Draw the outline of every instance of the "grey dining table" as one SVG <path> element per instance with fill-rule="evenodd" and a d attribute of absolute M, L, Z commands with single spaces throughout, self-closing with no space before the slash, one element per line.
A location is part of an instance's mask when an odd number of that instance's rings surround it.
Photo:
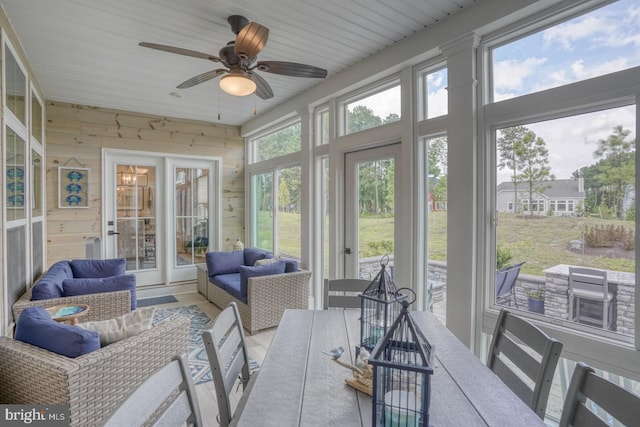
<path fill-rule="evenodd" d="M 276 332 L 257 376 L 240 403 L 232 424 L 245 427 L 268 426 L 372 426 L 371 397 L 346 385 L 344 380 L 352 376 L 352 371 L 335 363 L 325 352 L 340 346 L 346 350 L 339 360 L 352 363 L 355 359 L 355 348 L 359 340 L 359 310 L 286 310 Z M 473 354 L 430 312 L 412 312 L 411 314 L 431 344 L 435 345 L 434 373 L 431 381 L 430 426 L 544 426 L 543 421 Z"/>

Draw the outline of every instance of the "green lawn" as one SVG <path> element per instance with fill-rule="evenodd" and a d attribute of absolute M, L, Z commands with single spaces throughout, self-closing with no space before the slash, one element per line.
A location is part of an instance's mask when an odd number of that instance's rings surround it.
<path fill-rule="evenodd" d="M 585 255 L 568 250 L 569 240 L 581 240 L 584 227 L 613 224 L 633 229 L 635 223 L 626 221 L 606 220 L 595 218 L 555 217 L 524 218 L 510 214 L 499 214 L 498 243 L 513 254 L 512 263 L 526 261 L 521 272 L 526 274 L 543 275 L 543 270 L 558 264 L 582 265 L 613 270 L 631 272 L 635 271 L 635 258 L 612 257 Z M 360 247 L 363 252 L 372 251 L 370 241 L 375 246 L 380 246 L 380 242 L 393 240 L 393 218 L 366 217 L 361 219 L 360 228 Z M 442 261 L 446 261 L 446 238 L 447 222 L 446 211 L 429 212 L 429 259 Z M 300 255 L 300 214 L 280 212 L 280 246 L 283 253 Z M 265 215 L 261 220 L 261 226 L 266 228 L 272 219 Z M 387 251 L 381 249 L 375 255 L 384 255 Z"/>

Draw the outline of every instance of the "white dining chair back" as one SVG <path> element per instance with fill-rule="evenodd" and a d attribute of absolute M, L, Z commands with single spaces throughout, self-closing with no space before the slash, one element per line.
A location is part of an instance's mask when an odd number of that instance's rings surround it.
<path fill-rule="evenodd" d="M 218 422 L 221 427 L 226 427 L 231 423 L 233 416 L 233 410 L 230 397 L 238 380 L 240 381 L 245 391 L 250 378 L 250 371 L 249 358 L 241 319 L 236 303 L 232 302 L 216 317 L 212 328 L 203 332 L 202 337 L 210 364 L 218 405 Z"/>
<path fill-rule="evenodd" d="M 487 365 L 509 388 L 534 410 L 540 418 L 544 419 L 549 394 L 553 377 L 562 349 L 562 343 L 550 337 L 534 325 L 522 318 L 516 316 L 503 308 L 499 314 L 490 347 Z"/>
<path fill-rule="evenodd" d="M 593 369 L 584 363 L 578 362 L 575 367 L 562 411 L 559 427 L 606 427 L 612 425 L 609 415 L 614 418 L 619 422 L 613 425 L 637 426 L 640 420 L 640 396 L 629 391 L 597 375 Z M 602 414 L 601 410 L 605 411 L 608 415 Z M 598 407 L 602 409 L 597 411 L 593 410 Z"/>
<path fill-rule="evenodd" d="M 106 427 L 125 427 L 147 425 L 167 427 L 187 425 L 198 427 L 203 425 L 194 384 L 189 369 L 186 355 L 173 357 L 173 360 L 149 377 L 114 411 L 104 425 Z M 157 414 L 158 408 L 162 408 L 159 417 Z M 154 421 L 148 421 L 157 416 Z"/>
<path fill-rule="evenodd" d="M 324 284 L 324 309 L 333 308 L 361 308 L 361 299 L 358 295 L 362 294 L 371 282 L 369 280 L 348 278 L 346 279 L 325 279 Z"/>
<path fill-rule="evenodd" d="M 609 289 L 606 271 L 596 269 L 580 267 L 569 267 L 569 320 L 579 322 L 585 322 L 596 325 L 608 330 L 612 329 L 613 315 L 613 303 L 614 295 Z M 602 303 L 601 312 L 596 316 L 587 312 L 581 308 L 581 304 L 582 300 L 587 300 L 596 301 Z"/>

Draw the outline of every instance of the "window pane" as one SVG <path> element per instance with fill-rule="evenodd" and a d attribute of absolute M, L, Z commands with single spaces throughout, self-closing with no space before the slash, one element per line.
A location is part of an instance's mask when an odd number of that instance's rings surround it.
<path fill-rule="evenodd" d="M 634 336 L 635 264 L 635 105 L 501 129 L 496 134 L 497 170 L 496 209 L 499 213 L 497 232 L 497 250 L 498 268 L 525 261 L 515 285 L 515 298 L 520 310 L 534 310 L 531 297 L 538 293 L 543 295 L 543 304 L 545 317 L 566 320 L 573 311 L 574 318 L 567 324 L 582 329 L 606 330 L 630 337 Z M 604 302 L 576 298 L 571 311 L 568 274 L 570 266 L 606 269 L 613 308 L 611 313 L 603 312 Z M 588 317 L 613 320 L 610 328 L 588 321 Z"/>
<path fill-rule="evenodd" d="M 400 85 L 398 85 L 359 100 L 345 104 L 346 116 L 346 133 L 349 134 L 400 120 L 401 116 L 401 94 Z"/>
<path fill-rule="evenodd" d="M 7 209 L 7 221 L 22 219 L 26 217 L 25 205 L 26 201 L 25 196 L 27 190 L 26 186 L 25 141 L 21 138 L 10 128 L 6 126 L 6 175 Z"/>
<path fill-rule="evenodd" d="M 43 115 L 43 111 L 42 106 L 36 97 L 32 95 L 32 101 L 31 105 L 32 109 L 31 122 L 31 134 L 38 142 L 43 143 L 43 121 L 42 123 Z"/>
<path fill-rule="evenodd" d="M 422 120 L 437 117 L 448 114 L 448 94 L 447 90 L 448 80 L 448 76 L 447 67 L 436 71 L 427 72 L 421 73 L 422 85 L 425 92 L 421 95 L 425 98 L 422 101 L 425 106 L 420 118 Z"/>
<path fill-rule="evenodd" d="M 32 216 L 35 217 L 41 216 L 43 213 L 42 205 L 43 201 L 42 185 L 43 169 L 43 165 L 42 156 L 32 149 L 32 183 L 33 181 L 32 189 L 33 193 L 32 198 Z"/>
<path fill-rule="evenodd" d="M 321 166 L 322 176 L 321 180 L 322 184 L 322 203 L 321 201 L 322 215 L 322 253 L 324 270 L 322 279 L 329 278 L 329 267 L 330 263 L 329 250 L 329 211 L 330 207 L 329 202 L 329 159 L 325 156 L 321 161 Z"/>
<path fill-rule="evenodd" d="M 6 83 L 7 87 L 5 91 L 5 104 L 22 123 L 25 124 L 26 112 L 26 78 L 9 48 L 5 46 L 5 63 Z"/>
<path fill-rule="evenodd" d="M 427 278 L 428 308 L 446 325 L 446 289 L 447 267 L 446 261 L 447 241 L 447 154 L 448 147 L 446 136 L 425 139 L 426 147 L 425 169 L 427 174 L 425 178 L 425 187 L 426 193 L 424 198 L 427 204 L 425 208 L 428 223 L 426 229 L 427 234 L 426 239 L 427 270 L 425 274 Z"/>
<path fill-rule="evenodd" d="M 301 257 L 301 168 L 299 166 L 290 168 L 279 170 L 278 201 L 278 217 L 277 221 L 278 231 L 278 251 L 279 255 L 300 260 Z"/>
<path fill-rule="evenodd" d="M 209 202 L 208 181 L 208 170 L 197 168 L 176 168 L 175 173 L 176 189 L 175 187 L 176 201 L 175 207 L 176 215 L 176 266 L 186 266 L 205 262 L 205 255 L 208 249 L 209 228 L 208 213 Z"/>
<path fill-rule="evenodd" d="M 317 143 L 318 145 L 329 144 L 329 113 L 328 109 L 318 112 L 317 119 L 317 134 L 318 132 Z"/>
<path fill-rule="evenodd" d="M 626 69 L 640 65 L 640 25 L 638 25 L 638 8 L 637 0 L 622 0 L 516 41 L 494 49 L 492 53 L 493 79 L 493 100 L 497 101 L 568 84 Z"/>
<path fill-rule="evenodd" d="M 272 133 L 259 138 L 253 141 L 256 155 L 255 161 L 257 162 L 265 160 L 300 151 L 301 147 L 301 130 L 299 122 L 292 125 Z"/>
<path fill-rule="evenodd" d="M 261 174 L 252 176 L 253 201 L 252 205 L 254 211 L 252 215 L 253 225 L 253 232 L 252 241 L 254 246 L 269 251 L 273 251 L 274 214 L 273 209 L 273 175 L 272 172 Z"/>

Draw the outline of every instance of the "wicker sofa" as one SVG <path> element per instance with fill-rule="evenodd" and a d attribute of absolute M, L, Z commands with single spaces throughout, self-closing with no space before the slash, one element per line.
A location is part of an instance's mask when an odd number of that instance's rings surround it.
<path fill-rule="evenodd" d="M 101 426 L 113 410 L 141 383 L 155 371 L 169 362 L 173 356 L 188 352 L 189 318 L 177 316 L 174 320 L 165 322 L 137 335 L 109 345 L 90 353 L 74 358 L 68 358 L 8 337 L 0 337 L 0 402 L 8 404 L 64 404 L 70 407 L 70 426 L 86 427 Z"/>
<path fill-rule="evenodd" d="M 297 263 L 294 262 L 296 271 L 287 272 L 280 274 L 272 274 L 246 278 L 246 287 L 242 286 L 242 294 L 238 288 L 230 291 L 228 286 L 222 286 L 218 278 L 226 276 L 226 283 L 240 282 L 240 273 L 236 273 L 237 269 L 229 261 L 230 257 L 236 258 L 234 263 L 238 264 L 238 257 L 245 260 L 244 265 L 248 267 L 254 266 L 254 260 L 261 260 L 267 258 L 271 258 L 271 254 L 262 253 L 254 248 L 244 248 L 244 259 L 239 250 L 232 253 L 212 252 L 207 253 L 207 264 L 198 265 L 198 289 L 211 302 L 222 309 L 232 302 L 237 304 L 244 328 L 252 334 L 262 329 L 273 327 L 278 325 L 285 309 L 308 309 L 310 271 L 298 270 Z M 212 257 L 220 256 L 228 264 L 224 267 L 215 266 Z M 222 275 L 211 274 L 212 271 L 222 272 Z"/>

